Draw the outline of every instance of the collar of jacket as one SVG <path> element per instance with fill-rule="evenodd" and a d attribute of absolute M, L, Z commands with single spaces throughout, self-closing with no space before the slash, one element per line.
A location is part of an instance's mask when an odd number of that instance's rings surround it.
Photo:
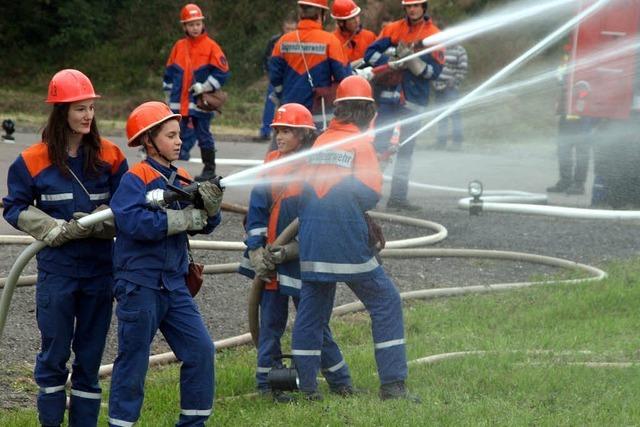
<path fill-rule="evenodd" d="M 207 38 L 208 38 L 208 34 L 204 29 L 203 32 L 199 35 L 195 37 L 193 37 L 187 36 L 187 39 L 190 43 L 194 44 L 198 44 L 199 43 L 203 40 Z"/>
<path fill-rule="evenodd" d="M 332 119 L 329 124 L 329 129 L 337 131 L 352 133 L 361 133 L 360 129 L 356 125 L 352 123 L 343 122 L 336 119 Z"/>
<path fill-rule="evenodd" d="M 308 30 L 317 29 L 322 30 L 322 24 L 316 21 L 309 19 L 303 19 L 298 22 L 297 30 Z"/>
<path fill-rule="evenodd" d="M 178 172 L 177 168 L 176 167 L 172 165 L 169 167 L 167 167 L 154 160 L 153 158 L 147 157 L 145 160 L 150 166 L 165 176 L 165 178 L 170 178 L 171 174 L 174 172 Z"/>

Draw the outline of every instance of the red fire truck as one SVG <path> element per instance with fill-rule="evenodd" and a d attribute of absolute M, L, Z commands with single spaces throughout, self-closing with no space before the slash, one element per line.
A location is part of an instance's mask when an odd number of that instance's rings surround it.
<path fill-rule="evenodd" d="M 572 34 L 571 59 L 574 64 L 589 62 L 589 66 L 578 66 L 568 75 L 567 98 L 567 113 L 571 115 L 596 118 L 598 123 L 594 130 L 594 166 L 595 178 L 593 190 L 593 204 L 598 205 L 608 205 L 616 208 L 632 206 L 640 207 L 640 69 L 640 52 L 637 46 L 640 39 L 640 0 L 610 0 L 608 4 L 580 24 Z M 595 3 L 595 0 L 582 1 L 581 10 Z"/>

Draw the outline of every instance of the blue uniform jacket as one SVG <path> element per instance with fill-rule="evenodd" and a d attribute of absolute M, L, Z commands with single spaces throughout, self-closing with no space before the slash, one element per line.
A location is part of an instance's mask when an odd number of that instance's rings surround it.
<path fill-rule="evenodd" d="M 367 136 L 357 136 L 361 133 L 355 125 L 342 123 L 334 119 L 330 122 L 329 129 L 320 136 L 314 144 L 313 149 L 350 138 L 354 139 L 340 146 L 317 153 L 310 157 L 305 173 L 306 179 L 299 202 L 300 228 L 299 232 L 301 277 L 303 281 L 333 282 L 365 279 L 373 276 L 380 267 L 373 250 L 369 245 L 368 227 L 363 213 L 375 207 L 381 195 L 382 176 L 371 138 Z"/>
<path fill-rule="evenodd" d="M 300 103 L 310 110 L 313 108 L 313 88 L 327 88 L 331 87 L 332 83 L 337 83 L 352 74 L 350 65 L 339 41 L 334 35 L 323 30 L 321 24 L 311 20 L 303 19 L 298 24 L 297 30 L 283 35 L 277 42 L 273 50 L 269 66 L 269 75 L 270 81 L 282 104 L 291 103 Z M 313 81 L 313 87 L 310 84 L 307 69 Z"/>
<path fill-rule="evenodd" d="M 135 165 L 123 176 L 120 186 L 114 196 L 111 204 L 117 227 L 117 233 L 114 251 L 114 271 L 116 280 L 121 279 L 149 288 L 174 290 L 181 286 L 186 286 L 185 278 L 188 269 L 187 232 L 167 236 L 167 213 L 163 210 L 149 207 L 146 202 L 146 195 L 151 189 L 167 189 L 167 182 L 160 174 L 168 178 L 173 171 L 177 171 L 180 175 L 189 178 L 186 171 L 173 167 L 167 168 L 149 158 Z M 208 234 L 221 222 L 221 214 L 209 218 L 207 225 L 201 232 Z M 187 202 L 175 202 L 169 209 L 180 209 L 187 206 Z M 174 185 L 183 186 L 176 178 Z"/>
<path fill-rule="evenodd" d="M 251 278 L 255 275 L 248 258 L 247 252 L 274 241 L 281 232 L 297 217 L 298 201 L 301 187 L 301 183 L 292 178 L 292 174 L 299 170 L 299 164 L 291 163 L 269 170 L 268 175 L 277 181 L 278 177 L 289 178 L 291 182 L 261 184 L 254 187 L 251 193 L 249 207 L 245 225 L 246 233 L 245 243 L 248 249 L 245 253 L 239 269 L 239 273 Z M 277 265 L 277 278 L 264 286 L 268 290 L 280 290 L 282 294 L 298 297 L 301 286 L 299 261 L 298 259 Z M 266 156 L 265 163 L 276 160 L 282 157 L 281 152 L 273 151 Z"/>
<path fill-rule="evenodd" d="M 433 68 L 433 74 L 428 77 L 428 66 L 421 76 L 416 76 L 407 69 L 395 72 L 401 74 L 400 83 L 389 86 L 384 84 L 374 84 L 376 102 L 388 104 L 398 104 L 404 101 L 421 106 L 427 106 L 429 98 L 430 81 L 436 79 L 440 74 L 443 68 L 444 58 L 442 51 L 436 51 L 419 57 Z M 366 49 L 364 60 L 374 67 L 389 63 L 389 57 L 384 53 L 391 47 L 395 47 L 401 42 L 406 44 L 418 42 L 440 31 L 432 22 L 430 17 L 425 15 L 424 20 L 419 24 L 412 26 L 407 18 L 392 23 L 383 28 L 377 40 Z M 421 43 L 417 49 L 423 49 Z"/>
<path fill-rule="evenodd" d="M 100 205 L 109 204 L 122 176 L 127 171 L 127 164 L 124 154 L 115 144 L 103 138 L 101 142 L 100 158 L 104 163 L 97 176 L 85 176 L 83 169 L 84 157 L 83 150 L 79 149 L 77 158 L 69 157 L 67 164 L 89 193 L 87 194 L 73 176 L 64 176 L 49 160 L 48 147 L 43 141 L 33 145 L 23 151 L 10 167 L 7 178 L 8 188 L 8 196 L 3 199 L 4 208 L 3 216 L 13 227 L 18 228 L 18 216 L 32 204 L 53 218 L 67 220 L 73 219 L 73 212 L 91 212 Z M 111 273 L 112 240 L 88 238 L 71 241 L 57 248 L 46 247 L 37 254 L 38 269 L 43 271 L 71 277 L 92 277 Z"/>

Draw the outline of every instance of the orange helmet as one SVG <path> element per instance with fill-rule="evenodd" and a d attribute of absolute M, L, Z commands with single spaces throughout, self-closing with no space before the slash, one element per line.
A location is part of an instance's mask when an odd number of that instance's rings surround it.
<path fill-rule="evenodd" d="M 327 10 L 329 10 L 328 1 L 329 0 L 298 0 L 296 4 L 311 6 Z"/>
<path fill-rule="evenodd" d="M 180 114 L 173 113 L 167 105 L 161 102 L 155 101 L 150 101 L 142 104 L 135 108 L 128 117 L 126 125 L 126 132 L 128 140 L 128 146 L 133 147 L 140 146 L 141 142 L 136 138 L 144 132 L 161 123 L 174 118 L 178 119 L 182 118 Z"/>
<path fill-rule="evenodd" d="M 190 3 L 184 6 L 181 11 L 180 16 L 180 21 L 182 24 L 197 20 L 202 20 L 205 18 L 200 8 L 195 4 Z"/>
<path fill-rule="evenodd" d="M 357 16 L 361 13 L 361 8 L 356 5 L 353 0 L 335 0 L 332 7 L 331 12 L 331 17 L 336 20 L 347 20 L 353 18 Z"/>
<path fill-rule="evenodd" d="M 427 3 L 427 0 L 402 0 L 401 4 L 403 5 L 401 6 L 417 4 Z"/>
<path fill-rule="evenodd" d="M 50 81 L 48 89 L 48 95 L 45 102 L 53 104 L 58 103 L 66 103 L 88 99 L 101 98 L 95 92 L 91 82 L 87 76 L 78 70 L 72 69 L 64 69 L 55 74 Z"/>
<path fill-rule="evenodd" d="M 312 116 L 308 109 L 303 105 L 296 103 L 288 103 L 279 107 L 275 113 L 273 121 L 270 126 L 273 127 L 281 126 L 288 127 L 316 129 Z"/>
<path fill-rule="evenodd" d="M 335 104 L 342 101 L 351 100 L 362 100 L 374 102 L 372 88 L 368 81 L 364 77 L 353 75 L 342 80 L 338 86 L 334 103 Z"/>

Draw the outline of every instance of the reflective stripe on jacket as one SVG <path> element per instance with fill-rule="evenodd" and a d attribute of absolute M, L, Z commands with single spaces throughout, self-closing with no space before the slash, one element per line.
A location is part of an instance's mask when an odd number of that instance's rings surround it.
<path fill-rule="evenodd" d="M 439 50 L 419 57 L 433 68 L 432 75 L 426 75 L 427 69 L 421 76 L 415 76 L 407 69 L 400 71 L 402 77 L 400 85 L 376 87 L 376 100 L 385 103 L 399 103 L 403 96 L 408 102 L 424 106 L 428 104 L 429 94 L 429 81 L 437 78 L 441 72 L 444 61 L 444 51 Z M 430 17 L 425 15 L 424 20 L 417 24 L 411 24 L 407 18 L 393 22 L 383 28 L 377 40 L 369 46 L 365 54 L 365 60 L 374 67 L 388 63 L 390 58 L 385 53 L 389 47 L 395 47 L 401 42 L 406 44 L 419 43 L 424 39 L 439 32 L 438 28 L 433 24 Z M 389 94 L 387 99 L 378 99 L 381 92 Z M 423 48 L 421 43 L 419 49 Z"/>
<path fill-rule="evenodd" d="M 303 19 L 298 24 L 297 30 L 285 34 L 276 42 L 270 63 L 269 74 L 270 81 L 280 99 L 282 104 L 295 102 L 303 105 L 311 110 L 313 105 L 313 92 L 307 73 L 307 67 L 312 79 L 314 88 L 329 88 L 333 83 L 337 83 L 352 74 L 347 58 L 337 38 L 332 34 L 323 30 L 320 23 L 307 19 Z"/>
<path fill-rule="evenodd" d="M 212 113 L 201 110 L 196 107 L 193 95 L 188 91 L 195 82 L 206 84 L 214 89 L 220 89 L 225 83 L 229 75 L 229 66 L 221 47 L 204 32 L 195 38 L 186 37 L 177 41 L 173 47 L 167 61 L 163 81 L 163 88 L 169 95 L 169 105 L 172 110 L 185 116 L 210 117 Z"/>
<path fill-rule="evenodd" d="M 187 232 L 167 236 L 168 224 L 166 210 L 149 207 L 146 201 L 146 193 L 154 189 L 167 190 L 167 182 L 160 174 L 168 178 L 174 171 L 183 177 L 190 178 L 186 170 L 165 167 L 149 158 L 133 166 L 130 171 L 123 176 L 121 183 L 113 198 L 111 206 L 117 226 L 117 233 L 114 251 L 114 272 L 116 280 L 123 279 L 139 285 L 156 289 L 163 287 L 173 290 L 180 286 L 185 286 L 185 277 L 188 265 L 187 246 Z M 221 222 L 221 214 L 209 218 L 204 230 L 196 233 L 208 234 Z M 174 202 L 169 209 L 181 209 L 187 206 L 187 202 Z M 173 185 L 184 186 L 180 181 L 176 180 Z"/>
<path fill-rule="evenodd" d="M 380 267 L 368 243 L 369 237 L 364 212 L 375 207 L 381 195 L 382 176 L 371 137 L 362 135 L 355 125 L 342 123 L 334 119 L 330 122 L 329 129 L 316 140 L 313 149 L 350 138 L 349 142 L 312 155 L 305 169 L 305 180 L 299 208 L 300 228 L 299 232 L 301 277 L 303 281 L 324 281 L 329 282 L 354 280 L 369 277 Z"/>
<path fill-rule="evenodd" d="M 18 216 L 32 204 L 51 217 L 67 221 L 73 218 L 73 212 L 90 213 L 100 205 L 108 205 L 120 182 L 121 178 L 127 169 L 127 163 L 124 155 L 120 148 L 107 139 L 102 138 L 99 157 L 104 163 L 96 176 L 87 176 L 84 172 L 84 154 L 82 149 L 78 150 L 77 158 L 69 157 L 67 163 L 69 167 L 82 183 L 87 193 L 72 175 L 65 176 L 49 159 L 48 147 L 43 141 L 33 145 L 22 152 L 9 168 L 7 179 L 8 187 L 8 196 L 3 199 L 4 208 L 3 216 L 13 227 L 18 228 Z M 37 254 L 38 268 L 44 271 L 72 277 L 90 277 L 111 273 L 111 257 L 113 241 L 104 239 L 88 238 L 69 242 L 57 248 L 46 247 Z"/>

